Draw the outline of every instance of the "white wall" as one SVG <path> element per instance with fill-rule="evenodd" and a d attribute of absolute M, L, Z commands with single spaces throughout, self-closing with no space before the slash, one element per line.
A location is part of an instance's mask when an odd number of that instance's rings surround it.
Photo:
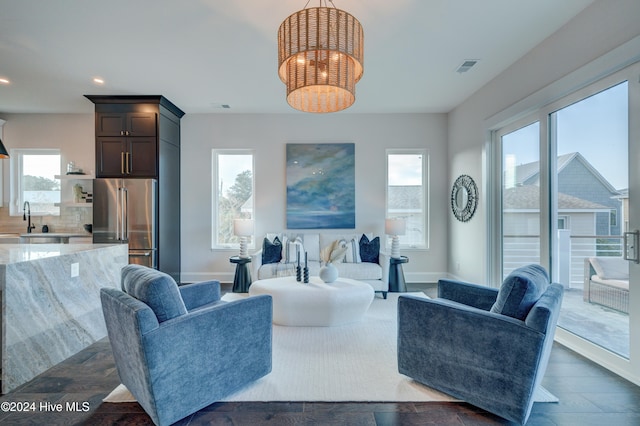
<path fill-rule="evenodd" d="M 93 114 L 2 114 L 1 118 L 5 120 L 3 142 L 9 152 L 12 148 L 59 148 L 61 152 L 61 162 L 63 169 L 69 161 L 74 161 L 78 167 L 87 172 L 93 172 L 95 168 L 95 123 Z M 3 206 L 6 206 L 9 199 L 9 178 L 10 160 L 3 160 Z"/>
<path fill-rule="evenodd" d="M 486 120 L 580 68 L 640 34 L 640 0 L 623 0 L 609 1 L 597 1 L 460 105 L 449 114 L 448 144 L 449 186 L 459 174 L 468 174 L 476 180 L 481 192 L 481 198 L 477 214 L 470 222 L 462 223 L 449 216 L 449 242 L 448 271 L 460 278 L 474 282 L 485 283 L 487 278 L 487 212 L 485 164 Z M 576 78 L 575 88 L 588 82 Z M 565 93 L 554 93 L 559 97 Z"/>
<path fill-rule="evenodd" d="M 229 257 L 236 254 L 235 250 L 211 250 L 212 185 L 211 180 L 211 149 L 234 148 L 255 149 L 255 182 L 256 234 L 260 240 L 265 233 L 284 230 L 286 226 L 285 146 L 287 142 L 353 142 L 356 146 L 356 230 L 383 234 L 385 210 L 386 161 L 385 148 L 427 148 L 430 154 L 430 250 L 403 251 L 411 260 L 403 267 L 408 281 L 435 281 L 446 272 L 447 243 L 448 187 L 446 181 L 446 162 L 447 118 L 445 114 L 344 114 L 316 115 L 293 113 L 288 114 L 187 114 L 182 121 L 182 196 L 182 277 L 185 282 L 214 278 L 229 282 L 233 279 L 234 265 L 229 263 Z"/>
<path fill-rule="evenodd" d="M 92 173 L 95 167 L 95 123 L 93 114 L 2 114 L 1 118 L 7 121 L 3 127 L 4 134 L 3 139 L 4 144 L 11 155 L 11 149 L 20 148 L 57 148 L 61 150 L 61 166 L 62 172 L 66 171 L 66 164 L 70 161 L 74 161 L 77 167 L 81 168 L 87 173 Z M 32 216 L 32 222 L 38 231 L 46 223 L 51 232 L 85 232 L 81 225 L 85 223 L 92 223 L 92 208 L 62 207 L 60 216 Z M 2 163 L 2 207 L 0 207 L 0 232 L 24 232 L 25 226 L 21 216 L 10 216 L 10 159 L 4 159 Z M 71 201 L 71 187 L 68 181 L 62 183 L 62 199 Z"/>
<path fill-rule="evenodd" d="M 311 115 L 294 113 L 274 115 L 253 114 L 186 114 L 181 123 L 182 163 L 181 201 L 182 207 L 182 274 L 184 282 L 215 278 L 232 282 L 234 269 L 227 259 L 236 251 L 211 250 L 211 150 L 215 148 L 250 148 L 255 150 L 257 236 L 270 231 L 281 230 L 285 228 L 285 143 L 290 142 L 354 142 L 356 146 L 356 230 L 382 234 L 385 215 L 385 181 L 386 177 L 385 148 L 426 148 L 430 155 L 430 208 L 429 212 L 430 250 L 401 252 L 411 258 L 404 266 L 407 281 L 435 281 L 447 272 L 447 242 L 448 188 L 446 182 L 446 164 L 447 118 L 445 114 L 399 114 L 367 115 L 351 114 Z M 63 165 L 72 160 L 86 171 L 95 169 L 94 114 L 4 114 L 1 118 L 5 119 L 3 142 L 7 148 L 61 148 Z M 8 210 L 9 190 L 9 161 L 3 163 L 4 210 Z M 0 215 L 6 223 L 0 223 L 0 227 L 22 226 L 21 217 L 15 219 Z"/>

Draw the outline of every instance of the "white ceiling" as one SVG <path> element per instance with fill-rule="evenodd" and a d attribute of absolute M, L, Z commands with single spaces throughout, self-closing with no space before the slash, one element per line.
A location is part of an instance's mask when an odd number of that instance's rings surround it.
<path fill-rule="evenodd" d="M 11 80 L 9 85 L 0 84 L 0 113 L 68 113 L 93 111 L 93 104 L 82 96 L 90 94 L 164 95 L 187 113 L 234 113 L 294 112 L 285 101 L 285 88 L 277 74 L 276 34 L 280 23 L 289 15 L 305 6 L 306 0 L 0 0 L 0 76 Z M 365 34 L 364 75 L 356 87 L 356 103 L 344 112 L 365 113 L 448 112 L 554 32 L 594 0 L 335 0 L 335 6 L 352 14 L 362 23 Z M 466 59 L 481 60 L 471 71 L 460 75 L 455 69 Z M 96 86 L 91 80 L 98 76 L 106 81 L 103 87 Z M 310 0 L 309 6 L 318 6 L 319 0 Z M 220 104 L 229 104 L 231 109 L 221 109 Z"/>

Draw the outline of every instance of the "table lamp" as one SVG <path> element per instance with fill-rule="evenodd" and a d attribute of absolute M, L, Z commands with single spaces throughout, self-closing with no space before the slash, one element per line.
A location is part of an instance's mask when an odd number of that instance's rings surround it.
<path fill-rule="evenodd" d="M 247 252 L 247 237 L 253 235 L 253 230 L 254 224 L 252 219 L 234 219 L 234 235 L 240 237 L 240 252 L 239 257 L 244 258 L 248 258 L 249 256 Z"/>
<path fill-rule="evenodd" d="M 385 234 L 393 236 L 392 237 L 391 257 L 396 259 L 400 258 L 399 249 L 399 235 L 404 235 L 406 231 L 406 221 L 402 218 L 387 218 L 385 221 Z"/>

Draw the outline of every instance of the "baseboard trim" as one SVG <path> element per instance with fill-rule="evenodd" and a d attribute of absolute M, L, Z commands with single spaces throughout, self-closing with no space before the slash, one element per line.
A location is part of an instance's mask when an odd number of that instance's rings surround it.
<path fill-rule="evenodd" d="M 217 280 L 223 283 L 233 283 L 234 277 L 234 273 L 228 272 L 181 272 L 181 283 L 189 283 L 213 280 Z M 439 279 L 446 278 L 452 278 L 451 274 L 444 272 L 405 272 L 405 281 L 409 283 L 437 283 Z"/>
<path fill-rule="evenodd" d="M 206 281 L 217 280 L 223 283 L 233 283 L 235 274 L 227 272 L 218 272 L 220 273 L 212 272 L 181 272 L 181 283 L 190 283 Z"/>

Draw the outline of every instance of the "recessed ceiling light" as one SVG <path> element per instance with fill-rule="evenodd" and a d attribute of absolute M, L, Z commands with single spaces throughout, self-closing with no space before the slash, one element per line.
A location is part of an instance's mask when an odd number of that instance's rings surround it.
<path fill-rule="evenodd" d="M 96 77 L 94 79 L 93 77 L 93 82 L 98 85 L 104 85 L 105 83 L 105 82 L 102 78 Z"/>
<path fill-rule="evenodd" d="M 8 79 L 1 77 L 0 78 L 0 84 L 10 84 L 10 81 Z"/>

